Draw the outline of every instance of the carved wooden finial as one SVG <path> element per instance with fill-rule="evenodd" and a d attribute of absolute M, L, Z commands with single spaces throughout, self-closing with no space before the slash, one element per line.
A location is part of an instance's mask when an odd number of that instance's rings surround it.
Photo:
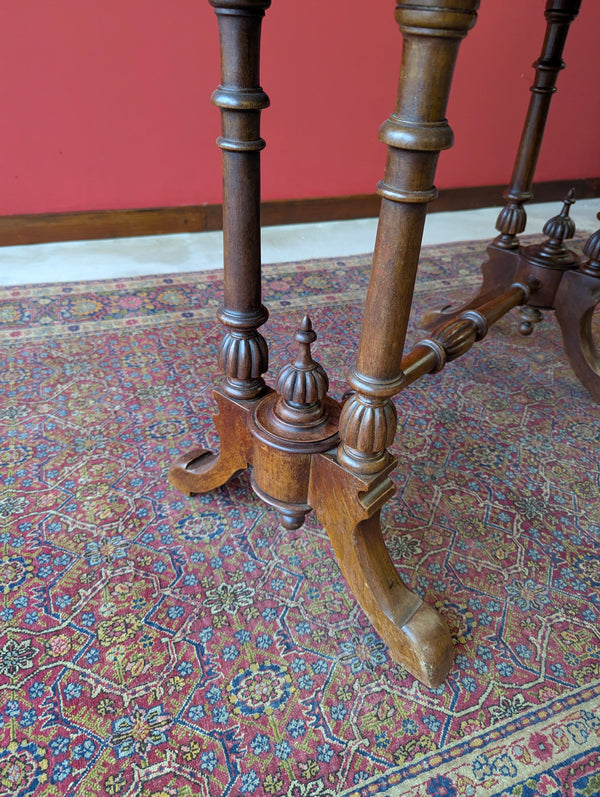
<path fill-rule="evenodd" d="M 295 335 L 295 339 L 298 344 L 298 351 L 296 360 L 293 366 L 300 371 L 309 371 L 314 367 L 315 363 L 312 358 L 311 349 L 311 344 L 316 341 L 317 336 L 312 327 L 312 322 L 308 315 L 305 315 Z"/>
<path fill-rule="evenodd" d="M 583 253 L 588 259 L 581 262 L 580 267 L 580 271 L 590 276 L 596 277 L 600 277 L 600 228 L 587 239 L 583 249 Z M 600 222 L 600 213 L 598 213 L 597 218 Z"/>
<path fill-rule="evenodd" d="M 575 202 L 573 188 L 563 202 L 562 212 L 548 220 L 544 226 L 543 231 L 547 239 L 541 243 L 528 246 L 524 251 L 525 258 L 534 265 L 552 269 L 567 270 L 575 268 L 579 265 L 579 255 L 566 247 L 564 241 L 575 236 L 575 225 L 569 214 L 571 205 Z"/>
<path fill-rule="evenodd" d="M 567 251 L 563 243 L 565 239 L 573 238 L 575 231 L 575 222 L 569 217 L 570 208 L 575 202 L 574 191 L 573 187 L 563 201 L 563 207 L 560 213 L 547 221 L 543 228 L 543 233 L 547 236 L 547 240 L 542 244 L 541 251 L 551 257 L 562 257 Z"/>
<path fill-rule="evenodd" d="M 294 337 L 298 347 L 295 359 L 283 367 L 278 378 L 277 388 L 280 398 L 275 409 L 276 415 L 283 421 L 304 426 L 319 423 L 325 415 L 324 401 L 329 385 L 329 380 L 322 366 L 312 358 L 311 346 L 317 338 L 308 315 L 305 315 Z"/>

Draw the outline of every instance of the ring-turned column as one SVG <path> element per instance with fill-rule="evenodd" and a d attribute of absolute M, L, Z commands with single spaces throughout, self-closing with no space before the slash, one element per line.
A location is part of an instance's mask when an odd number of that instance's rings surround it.
<path fill-rule="evenodd" d="M 439 152 L 453 145 L 453 136 L 445 115 L 454 67 L 460 43 L 475 22 L 479 0 L 411 0 L 397 3 L 396 18 L 403 36 L 402 60 L 396 109 L 380 130 L 380 140 L 388 146 L 386 169 L 378 190 L 382 201 L 371 274 L 363 320 L 356 366 L 349 376 L 349 382 L 355 393 L 345 403 L 340 420 L 341 443 L 338 452 L 338 460 L 355 473 L 375 473 L 384 468 L 388 458 L 386 449 L 392 444 L 398 419 L 392 399 L 406 384 L 401 364 L 428 202 L 438 196 L 433 183 Z"/>
<path fill-rule="evenodd" d="M 250 400 L 257 398 L 266 389 L 262 375 L 268 370 L 268 351 L 266 342 L 257 329 L 268 319 L 268 312 L 261 302 L 260 177 L 260 152 L 266 144 L 260 135 L 260 114 L 269 104 L 269 98 L 260 86 L 259 66 L 261 23 L 271 0 L 209 0 L 218 17 L 221 57 L 221 83 L 212 96 L 212 101 L 221 111 L 222 133 L 216 142 L 222 151 L 223 171 L 224 297 L 224 302 L 217 316 L 226 328 L 219 352 L 219 362 L 225 376 L 224 392 L 233 399 Z"/>
<path fill-rule="evenodd" d="M 499 215 L 495 228 L 501 233 L 494 242 L 495 246 L 505 249 L 517 249 L 519 245 L 517 236 L 525 230 L 527 218 L 523 205 L 533 198 L 533 181 L 552 98 L 555 92 L 558 75 L 565 66 L 562 56 L 570 26 L 580 10 L 582 0 L 546 0 L 545 14 L 546 30 L 540 58 L 534 63 L 535 77 L 531 90 L 531 97 L 510 184 L 504 194 L 506 204 Z"/>

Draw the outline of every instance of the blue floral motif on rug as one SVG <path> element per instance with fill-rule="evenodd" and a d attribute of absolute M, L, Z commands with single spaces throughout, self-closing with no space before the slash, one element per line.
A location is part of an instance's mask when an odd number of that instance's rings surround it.
<path fill-rule="evenodd" d="M 214 317 L 221 297 L 221 272 L 8 288 L 0 290 L 0 331 L 3 359 L 0 375 L 0 723 L 0 795 L 83 795 L 312 797 L 384 795 L 521 797 L 600 794 L 600 412 L 569 369 L 551 313 L 530 339 L 518 336 L 514 314 L 502 319 L 479 345 L 440 374 L 420 380 L 398 396 L 396 496 L 382 510 L 385 541 L 405 582 L 446 617 L 455 641 L 455 665 L 443 686 L 428 690 L 392 660 L 345 585 L 324 530 L 311 514 L 302 530 L 286 531 L 252 492 L 246 472 L 210 494 L 185 499 L 166 482 L 170 460 L 192 446 L 219 447 L 211 420 L 220 328 Z M 313 353 L 329 372 L 333 397 L 340 398 L 355 352 L 368 273 L 368 256 L 265 266 L 263 297 L 272 314 L 263 331 L 271 346 L 271 384 L 293 350 L 294 329 L 308 309 L 319 337 Z M 408 339 L 418 341 L 417 321 L 423 310 L 467 298 L 477 288 L 484 243 L 425 248 Z"/>

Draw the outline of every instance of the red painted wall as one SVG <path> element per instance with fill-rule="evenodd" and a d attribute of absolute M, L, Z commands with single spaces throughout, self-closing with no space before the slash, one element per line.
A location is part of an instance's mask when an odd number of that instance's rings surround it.
<path fill-rule="evenodd" d="M 220 159 L 214 141 L 219 132 L 218 112 L 208 100 L 219 79 L 215 14 L 205 0 L 21 0 L 6 5 L 0 30 L 0 101 L 4 116 L 0 131 L 0 210 L 1 214 L 186 205 L 221 201 Z M 401 38 L 393 18 L 394 0 L 301 0 L 274 0 L 264 23 L 262 83 L 273 104 L 263 115 L 263 132 L 268 145 L 263 155 L 263 198 L 270 199 L 371 193 L 382 173 L 386 153 L 377 140 L 377 129 L 394 107 Z M 448 116 L 457 138 L 454 149 L 441 155 L 437 181 L 439 188 L 507 183 L 529 94 L 532 62 L 540 51 L 544 0 L 483 0 L 478 23 L 461 47 Z M 600 17 L 600 2 L 584 0 L 582 15 L 575 21 L 565 55 L 569 68 L 561 75 L 537 176 L 541 180 L 600 176 L 600 149 L 597 143 L 600 124 L 599 62 L 596 56 Z"/>

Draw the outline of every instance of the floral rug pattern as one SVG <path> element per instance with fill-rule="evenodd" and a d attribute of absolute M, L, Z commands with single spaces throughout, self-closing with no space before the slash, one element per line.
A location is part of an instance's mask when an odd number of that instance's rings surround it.
<path fill-rule="evenodd" d="M 218 447 L 211 420 L 220 328 L 215 319 L 223 276 L 218 272 L 9 288 L 0 290 L 0 734 L 0 795 L 160 797 L 267 795 L 278 797 L 412 795 L 416 797 L 600 795 L 600 412 L 569 370 L 552 313 L 529 339 L 518 336 L 514 314 L 502 319 L 481 343 L 438 375 L 423 378 L 398 397 L 396 495 L 382 511 L 386 542 L 403 579 L 447 618 L 456 644 L 455 664 L 444 686 L 428 690 L 395 664 L 347 590 L 324 530 L 310 514 L 304 528 L 290 533 L 252 493 L 246 472 L 213 493 L 186 499 L 166 483 L 170 460 L 195 444 Z M 353 360 L 368 275 L 368 256 L 265 266 L 263 298 L 272 314 L 263 331 L 271 346 L 270 384 L 291 353 L 294 328 L 308 308 L 319 337 L 313 354 L 329 371 L 334 398 L 345 392 L 344 374 Z M 417 318 L 427 308 L 460 301 L 475 291 L 484 243 L 425 248 L 408 338 L 418 341 Z"/>

